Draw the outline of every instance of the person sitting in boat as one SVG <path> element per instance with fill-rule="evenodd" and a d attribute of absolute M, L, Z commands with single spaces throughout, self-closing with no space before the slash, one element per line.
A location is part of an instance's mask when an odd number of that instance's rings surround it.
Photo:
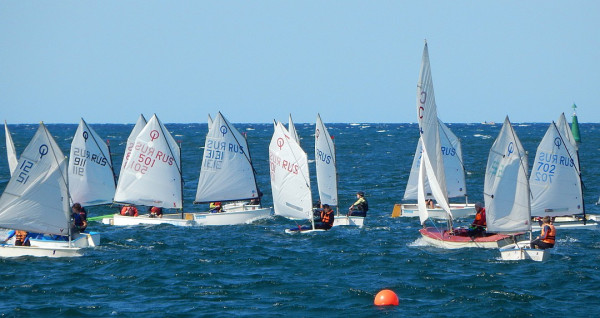
<path fill-rule="evenodd" d="M 356 193 L 357 199 L 355 203 L 351 205 L 349 209 L 348 216 L 359 216 L 366 217 L 366 214 L 368 210 L 368 203 L 366 199 L 364 197 L 364 192 L 360 191 Z"/>
<path fill-rule="evenodd" d="M 468 230 L 468 235 L 472 237 L 479 236 L 484 236 L 486 229 L 486 220 L 485 209 L 482 203 L 478 202 L 475 205 L 476 215 L 475 213 L 475 218 Z"/>
<path fill-rule="evenodd" d="M 128 205 L 123 206 L 123 207 L 121 210 L 120 214 L 124 216 L 132 216 L 137 217 L 138 215 L 138 210 L 135 206 L 127 204 Z"/>
<path fill-rule="evenodd" d="M 334 213 L 330 206 L 328 204 L 324 204 L 322 209 L 320 213 L 320 217 L 315 223 L 315 229 L 323 229 L 328 230 L 333 226 L 334 220 Z"/>
<path fill-rule="evenodd" d="M 14 245 L 17 246 L 30 246 L 30 242 L 29 241 L 30 236 L 27 231 L 17 230 L 12 230 L 8 232 L 8 234 L 7 238 L 3 240 L 3 243 L 5 243 L 13 237 L 15 237 Z"/>
<path fill-rule="evenodd" d="M 162 218 L 163 213 L 161 207 L 151 206 L 153 207 L 149 207 L 149 217 L 154 218 Z"/>
<path fill-rule="evenodd" d="M 221 202 L 210 202 L 209 207 L 209 211 L 212 213 L 217 213 L 222 212 L 222 206 Z"/>
<path fill-rule="evenodd" d="M 429 209 L 433 209 L 435 208 L 435 204 L 433 200 L 434 199 L 427 199 L 426 202 L 426 207 Z"/>
<path fill-rule="evenodd" d="M 544 249 L 553 248 L 555 243 L 556 231 L 555 226 L 551 223 L 551 219 L 549 216 L 545 216 L 541 219 L 543 223 L 541 229 L 541 234 L 534 240 L 529 244 L 532 249 L 538 248 L 539 249 Z"/>
<path fill-rule="evenodd" d="M 84 207 L 82 207 L 80 203 L 75 203 L 72 207 L 72 214 L 71 216 L 73 220 L 74 229 L 73 227 L 74 232 L 84 232 L 87 227 L 88 224 L 87 219 L 87 213 Z"/>
<path fill-rule="evenodd" d="M 250 200 L 249 204 L 252 205 L 260 205 L 263 194 L 259 189 L 258 192 L 258 197 L 256 197 Z"/>

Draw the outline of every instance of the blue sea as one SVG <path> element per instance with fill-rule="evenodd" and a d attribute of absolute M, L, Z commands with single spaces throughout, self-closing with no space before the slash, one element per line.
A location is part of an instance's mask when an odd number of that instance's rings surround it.
<path fill-rule="evenodd" d="M 101 246 L 86 250 L 84 257 L 68 259 L 29 258 L 0 259 L 0 316 L 7 317 L 105 317 L 109 316 L 178 317 L 284 316 L 299 317 L 366 317 L 381 316 L 404 317 L 585 317 L 597 315 L 600 310 L 600 230 L 561 230 L 549 261 L 541 263 L 529 261 L 501 261 L 497 250 L 470 249 L 444 250 L 427 246 L 420 240 L 418 218 L 390 218 L 394 204 L 401 203 L 418 137 L 417 124 L 326 124 L 336 141 L 341 212 L 354 202 L 356 191 L 364 191 L 371 207 L 363 229 L 338 227 L 329 231 L 304 235 L 286 235 L 283 229 L 297 226 L 294 222 L 277 216 L 248 225 L 184 228 L 165 225 L 155 226 L 115 227 L 92 221 L 87 229 L 102 233 Z M 469 202 L 483 201 L 483 180 L 489 150 L 502 125 L 450 124 L 450 128 L 462 141 Z M 207 124 L 165 124 L 176 140 L 181 140 L 185 189 L 185 211 L 202 211 L 206 206 L 193 206 Z M 600 213 L 595 204 L 600 193 L 600 124 L 580 124 L 583 141 L 580 150 L 587 213 Z M 234 124 L 241 132 L 246 132 L 265 205 L 272 206 L 268 160 L 268 147 L 274 126 L 270 124 Z M 133 125 L 91 124 L 99 135 L 110 141 L 113 161 L 118 174 L 126 141 Z M 549 124 L 513 124 L 532 162 L 536 149 Z M 48 128 L 67 156 L 77 124 L 49 124 Z M 38 125 L 9 125 L 18 153 L 22 152 Z M 302 146 L 314 160 L 314 124 L 296 124 Z M 400 306 L 378 307 L 373 304 L 375 295 L 382 289 L 392 289 L 400 299 Z M 4 143 L 0 141 L 0 190 L 5 187 L 9 179 Z M 117 207 L 88 207 L 90 217 L 112 213 Z M 312 174 L 313 198 L 317 199 L 316 182 Z"/>

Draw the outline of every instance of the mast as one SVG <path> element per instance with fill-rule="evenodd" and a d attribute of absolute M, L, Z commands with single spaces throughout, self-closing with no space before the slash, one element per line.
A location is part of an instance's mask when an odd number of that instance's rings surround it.
<path fill-rule="evenodd" d="M 579 146 L 581 142 L 580 132 L 576 110 L 577 107 L 575 103 L 572 105 L 573 111 L 571 129 L 575 142 L 575 146 L 577 157 L 579 159 Z M 585 202 L 583 192 L 584 188 L 583 183 L 581 176 L 581 169 L 580 160 L 578 162 L 578 166 L 579 174 L 581 189 L 582 196 L 582 200 L 583 222 L 585 226 L 587 222 L 586 215 Z"/>

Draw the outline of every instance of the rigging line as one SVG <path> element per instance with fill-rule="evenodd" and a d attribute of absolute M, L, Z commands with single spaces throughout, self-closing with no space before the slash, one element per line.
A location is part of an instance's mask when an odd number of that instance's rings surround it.
<path fill-rule="evenodd" d="M 42 121 L 41 125 L 43 126 L 44 130 L 44 134 L 46 135 L 46 139 L 48 140 L 49 145 L 52 149 L 52 155 L 54 159 L 61 176 L 61 178 L 63 181 L 65 185 L 69 202 L 69 206 L 72 201 L 72 199 L 70 193 L 68 180 L 67 176 L 63 173 L 63 169 L 61 169 L 61 163 L 66 160 L 66 157 L 63 157 L 61 162 L 57 156 L 56 152 L 54 148 L 55 141 L 53 144 L 53 138 L 49 132 L 45 124 Z"/>
<path fill-rule="evenodd" d="M 525 163 L 522 156 L 521 151 L 516 143 L 518 140 L 522 148 L 522 146 L 516 135 L 516 133 L 513 127 L 512 128 L 512 124 L 509 119 L 510 128 L 511 130 L 511 134 L 515 143 L 515 147 L 517 152 L 519 156 L 519 160 L 520 166 L 523 170 L 525 173 L 526 178 L 525 179 L 527 184 L 527 188 L 529 192 L 530 201 L 533 197 L 533 195 L 531 191 L 530 192 L 529 179 L 528 168 L 525 167 Z"/>

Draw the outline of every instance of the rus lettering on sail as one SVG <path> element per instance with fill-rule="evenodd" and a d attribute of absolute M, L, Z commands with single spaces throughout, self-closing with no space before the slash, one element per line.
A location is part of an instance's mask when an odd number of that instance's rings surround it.
<path fill-rule="evenodd" d="M 327 164 L 330 164 L 331 162 L 332 157 L 329 155 L 328 155 L 322 151 L 318 149 L 317 150 L 317 155 L 318 159 Z"/>

